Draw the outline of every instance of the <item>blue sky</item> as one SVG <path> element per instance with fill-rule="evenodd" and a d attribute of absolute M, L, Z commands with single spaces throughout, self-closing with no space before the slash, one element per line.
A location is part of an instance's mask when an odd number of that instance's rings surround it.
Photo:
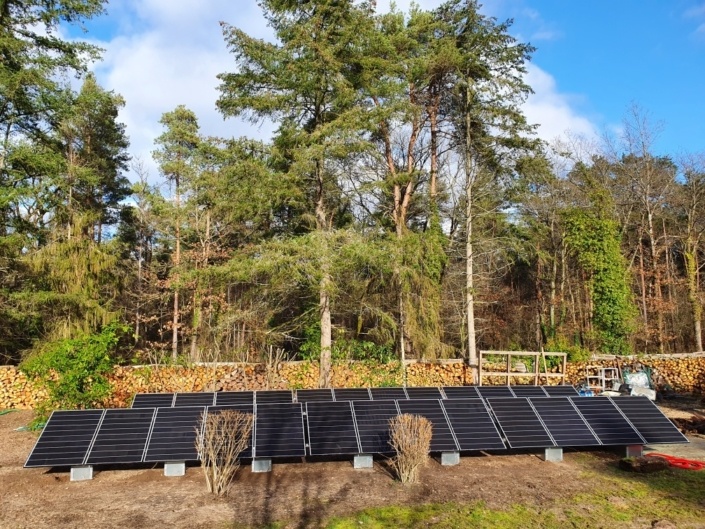
<path fill-rule="evenodd" d="M 537 47 L 526 79 L 536 91 L 524 107 L 529 120 L 540 125 L 539 136 L 549 141 L 569 131 L 597 142 L 605 134 L 619 136 L 627 109 L 634 103 L 642 109 L 657 133 L 653 147 L 655 153 L 676 156 L 689 152 L 705 152 L 705 0 L 485 0 L 482 11 L 501 20 L 513 18 L 512 35 Z M 102 85 L 124 96 L 128 104 L 121 114 L 131 138 L 133 154 L 144 161 L 148 170 L 155 171 L 150 155 L 154 139 L 161 131 L 158 121 L 162 113 L 182 103 L 198 114 L 203 133 L 223 136 L 256 135 L 267 138 L 268 128 L 257 130 L 233 120 L 224 121 L 215 110 L 218 80 L 214 76 L 233 68 L 217 23 L 224 20 L 262 38 L 272 38 L 255 0 L 114 0 L 107 8 L 109 14 L 87 24 L 87 37 L 105 49 L 104 60 L 93 67 Z M 421 8 L 436 8 L 441 0 L 418 0 Z M 397 7 L 406 11 L 411 0 L 396 0 Z M 378 0 L 378 10 L 388 10 L 389 0 Z"/>

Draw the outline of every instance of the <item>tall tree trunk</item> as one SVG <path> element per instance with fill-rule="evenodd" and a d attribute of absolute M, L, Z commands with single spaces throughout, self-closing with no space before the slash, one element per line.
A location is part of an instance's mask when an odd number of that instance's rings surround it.
<path fill-rule="evenodd" d="M 178 284 L 178 267 L 180 266 L 181 249 L 180 224 L 180 191 L 178 178 L 175 185 L 175 201 L 177 216 L 176 214 L 175 233 L 175 250 L 174 265 L 177 270 L 175 277 Z M 172 358 L 175 362 L 178 358 L 178 341 L 179 337 L 178 333 L 179 319 L 179 292 L 177 284 L 174 289 L 174 297 L 172 321 Z"/>
<path fill-rule="evenodd" d="M 316 214 L 317 227 L 323 237 L 324 247 L 322 252 L 321 277 L 319 291 L 319 305 L 321 336 L 321 347 L 319 381 L 319 387 L 326 388 L 331 387 L 331 379 L 332 361 L 331 357 L 332 343 L 332 329 L 330 299 L 330 288 L 333 281 L 330 274 L 329 257 L 330 253 L 328 233 L 330 228 L 325 208 L 324 195 L 323 164 L 319 158 L 315 163 L 315 172 L 318 186 L 316 206 L 315 210 Z"/>
<path fill-rule="evenodd" d="M 698 269 L 697 245 L 690 239 L 686 244 L 686 250 L 684 254 L 686 269 L 688 292 L 688 301 L 690 305 L 694 328 L 694 336 L 696 351 L 703 351 L 702 332 L 702 306 L 699 300 L 698 283 L 697 273 Z"/>
<path fill-rule="evenodd" d="M 470 102 L 471 97 L 470 81 L 468 77 L 466 86 L 465 101 L 465 149 L 464 158 L 466 205 L 466 283 L 465 287 L 466 318 L 468 349 L 468 362 L 474 384 L 480 383 L 479 376 L 479 360 L 476 342 L 476 336 L 474 306 L 475 300 L 473 238 L 473 214 L 474 186 L 477 175 L 477 167 L 473 158 L 472 149 Z"/>

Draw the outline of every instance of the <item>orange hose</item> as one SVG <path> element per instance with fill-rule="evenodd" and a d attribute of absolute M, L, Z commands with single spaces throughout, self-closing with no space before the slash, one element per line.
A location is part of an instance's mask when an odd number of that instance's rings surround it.
<path fill-rule="evenodd" d="M 657 453 L 649 453 L 645 455 L 648 457 L 657 457 L 665 459 L 671 466 L 687 470 L 701 470 L 705 469 L 705 462 L 701 461 L 686 459 L 673 456 L 665 454 Z"/>

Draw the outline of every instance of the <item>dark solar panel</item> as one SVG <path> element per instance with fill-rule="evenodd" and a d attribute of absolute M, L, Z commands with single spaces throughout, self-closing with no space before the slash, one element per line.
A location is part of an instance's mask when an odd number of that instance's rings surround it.
<path fill-rule="evenodd" d="M 43 430 L 26 462 L 24 467 L 67 466 L 82 465 L 92 442 L 105 410 L 73 410 L 71 411 L 57 411 L 53 412 Z"/>
<path fill-rule="evenodd" d="M 657 406 L 646 397 L 640 396 L 609 398 L 627 418 L 632 425 L 648 443 L 688 443 L 687 439 L 674 425 L 658 408 Z"/>
<path fill-rule="evenodd" d="M 479 393 L 482 398 L 498 397 L 515 397 L 511 390 L 508 386 L 478 386 L 477 389 Z"/>
<path fill-rule="evenodd" d="M 442 388 L 445 394 L 447 399 L 461 399 L 476 398 L 480 398 L 479 394 L 476 386 L 447 386 Z"/>
<path fill-rule="evenodd" d="M 247 414 L 253 415 L 253 409 L 254 407 L 252 403 L 248 404 L 238 404 L 234 403 L 220 406 L 212 406 L 207 409 L 207 414 L 217 414 L 227 410 L 232 410 Z M 254 428 L 254 421 L 253 419 L 252 427 L 249 434 L 247 448 L 240 453 L 239 459 L 248 459 L 252 457 L 252 440 Z"/>
<path fill-rule="evenodd" d="M 86 464 L 99 464 L 138 463 L 142 462 L 147 441 L 154 418 L 157 409 L 136 409 L 108 409 L 105 413 L 90 451 L 86 460 Z"/>
<path fill-rule="evenodd" d="M 495 450 L 506 449 L 505 445 L 483 400 L 476 398 L 470 399 L 447 399 L 441 402 L 445 410 L 461 451 L 482 450 Z"/>
<path fill-rule="evenodd" d="M 556 397 L 565 396 L 569 397 L 574 396 L 579 396 L 578 391 L 571 385 L 546 385 L 542 387 L 549 397 Z"/>
<path fill-rule="evenodd" d="M 389 423 L 390 419 L 398 415 L 398 410 L 395 401 L 388 400 L 386 401 L 354 401 L 353 406 L 356 423 L 359 435 L 362 453 L 369 454 L 391 454 L 393 451 L 389 443 Z"/>
<path fill-rule="evenodd" d="M 302 457 L 306 455 L 305 447 L 303 417 L 301 404 L 288 402 L 289 403 L 277 403 L 257 404 L 256 409 L 255 431 L 254 438 L 255 446 L 254 457 L 259 458 L 290 457 Z"/>
<path fill-rule="evenodd" d="M 571 397 L 570 399 L 574 404 L 603 445 L 642 445 L 644 441 L 609 399 L 602 397 Z"/>
<path fill-rule="evenodd" d="M 333 401 L 333 391 L 330 389 L 305 389 L 301 390 L 297 390 L 296 393 L 297 402 L 303 403 L 306 402 L 320 402 Z"/>
<path fill-rule="evenodd" d="M 508 443 L 511 448 L 543 448 L 555 446 L 555 444 L 541 422 L 527 399 L 522 397 L 516 398 L 489 398 L 487 401 Z"/>
<path fill-rule="evenodd" d="M 555 441 L 557 446 L 562 447 L 596 446 L 600 443 L 571 402 L 567 397 L 541 398 L 531 398 L 530 400 L 544 424 Z"/>
<path fill-rule="evenodd" d="M 175 393 L 140 393 L 135 395 L 131 408 L 147 408 L 170 407 L 173 405 Z"/>
<path fill-rule="evenodd" d="M 255 402 L 258 406 L 260 404 L 283 403 L 293 403 L 293 394 L 291 390 L 263 390 L 255 392 Z"/>
<path fill-rule="evenodd" d="M 254 391 L 224 391 L 215 393 L 215 406 L 239 405 L 243 404 L 248 405 L 252 405 L 254 401 Z"/>
<path fill-rule="evenodd" d="M 151 435 L 149 439 L 144 461 L 149 462 L 192 461 L 198 460 L 198 455 L 195 445 L 197 429 L 200 428 L 202 415 L 206 407 L 179 407 L 177 408 L 158 408 Z"/>
<path fill-rule="evenodd" d="M 212 392 L 194 392 L 192 393 L 177 393 L 174 402 L 174 407 L 204 406 L 210 406 L 214 405 L 215 394 Z"/>
<path fill-rule="evenodd" d="M 404 401 L 398 401 L 399 410 L 403 414 L 419 415 L 427 418 L 432 423 L 432 438 L 430 448 L 431 452 L 446 452 L 459 450 L 451 429 L 439 400 L 408 400 Z"/>
<path fill-rule="evenodd" d="M 437 387 L 407 387 L 406 390 L 409 399 L 439 399 L 443 398 L 439 388 Z"/>
<path fill-rule="evenodd" d="M 368 400 L 370 400 L 370 394 L 368 388 L 342 388 L 338 389 L 334 389 L 334 397 L 336 401 Z"/>
<path fill-rule="evenodd" d="M 309 439 L 309 453 L 313 456 L 336 455 L 353 455 L 361 453 L 353 418 L 352 404 L 349 400 L 339 402 L 310 402 L 306 404 Z"/>
<path fill-rule="evenodd" d="M 514 386 L 510 386 L 512 391 L 516 397 L 547 397 L 547 395 L 544 391 L 541 386 L 519 385 Z"/>
<path fill-rule="evenodd" d="M 370 388 L 370 392 L 373 400 L 406 400 L 407 396 L 405 392 L 403 387 L 386 387 L 382 388 Z"/>

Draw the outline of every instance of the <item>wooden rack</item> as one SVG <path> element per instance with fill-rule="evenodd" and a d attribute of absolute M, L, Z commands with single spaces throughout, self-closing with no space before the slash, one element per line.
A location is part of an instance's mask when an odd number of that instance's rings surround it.
<path fill-rule="evenodd" d="M 565 378 L 567 357 L 567 353 L 551 352 L 530 352 L 508 351 L 480 351 L 479 364 L 479 385 L 482 385 L 482 379 L 486 376 L 497 376 L 506 377 L 506 384 L 510 386 L 512 378 L 519 377 L 529 377 L 533 375 L 535 385 L 539 385 L 540 380 L 544 379 L 547 384 L 550 379 L 560 378 L 560 384 L 565 384 Z M 483 366 L 486 356 L 506 356 L 506 371 L 484 371 Z M 533 372 L 528 371 L 524 372 L 512 371 L 512 357 L 532 358 L 534 367 Z M 559 357 L 561 360 L 561 369 L 559 373 L 549 373 L 547 369 L 546 357 Z M 543 363 L 543 372 L 540 371 L 540 363 Z"/>

